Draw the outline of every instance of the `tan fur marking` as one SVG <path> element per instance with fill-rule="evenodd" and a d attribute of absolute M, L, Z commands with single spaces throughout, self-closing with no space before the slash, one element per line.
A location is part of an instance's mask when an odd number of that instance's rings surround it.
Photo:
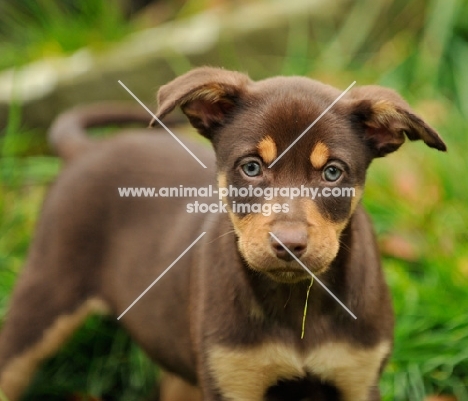
<path fill-rule="evenodd" d="M 201 401 L 203 400 L 201 392 L 198 387 L 193 386 L 184 380 L 177 376 L 166 372 L 162 372 L 162 377 L 160 385 L 160 401 Z"/>
<path fill-rule="evenodd" d="M 412 124 L 410 119 L 405 115 L 401 113 L 395 108 L 394 104 L 385 100 L 381 100 L 372 105 L 372 110 L 374 115 L 374 119 L 367 122 L 367 126 L 375 128 L 382 127 L 388 127 L 389 129 L 393 129 L 397 128 L 401 129 L 407 127 L 412 126 L 420 131 L 420 127 L 417 127 Z"/>
<path fill-rule="evenodd" d="M 372 110 L 375 114 L 379 115 L 383 115 L 395 117 L 399 115 L 393 103 L 386 100 L 379 100 L 372 105 Z"/>
<path fill-rule="evenodd" d="M 10 401 L 18 400 L 23 391 L 27 386 L 38 364 L 45 358 L 57 351 L 60 347 L 84 321 L 89 314 L 96 313 L 103 314 L 108 313 L 109 309 L 103 301 L 98 299 L 91 299 L 86 302 L 72 314 L 60 316 L 51 327 L 45 331 L 41 341 L 36 344 L 21 355 L 15 358 L 6 366 L 0 379 L 0 387 Z"/>
<path fill-rule="evenodd" d="M 374 114 L 374 121 L 371 120 L 366 123 L 371 128 L 375 128 L 384 127 L 393 133 L 394 138 L 393 143 L 400 144 L 406 140 L 402 130 L 412 130 L 416 131 L 421 139 L 423 139 L 427 144 L 434 143 L 434 137 L 430 134 L 428 132 L 426 128 L 420 124 L 413 121 L 412 120 L 407 113 L 399 111 L 390 101 L 382 100 L 377 102 L 371 107 Z"/>
<path fill-rule="evenodd" d="M 218 186 L 218 190 L 221 188 L 228 188 L 226 173 L 222 172 L 218 174 L 217 178 Z M 221 201 L 224 203 L 222 204 L 227 204 L 227 198 L 226 196 L 222 196 Z M 223 195 L 222 194 L 221 195 L 218 191 L 219 196 Z"/>
<path fill-rule="evenodd" d="M 270 250 L 268 241 L 270 237 L 268 233 L 272 216 L 264 216 L 261 214 L 249 214 L 242 218 L 239 217 L 229 209 L 229 215 L 234 227 L 235 232 L 238 238 L 238 248 L 240 252 L 249 266 L 254 269 L 263 268 L 268 258 L 273 256 Z M 255 315 L 255 311 L 251 311 Z"/>
<path fill-rule="evenodd" d="M 249 214 L 244 217 L 240 217 L 234 213 L 233 213 L 228 204 L 227 208 L 229 216 L 234 228 L 234 230 L 239 239 L 239 248 L 242 254 L 249 250 L 249 244 L 245 242 L 246 237 L 250 239 L 252 235 L 258 240 L 262 237 L 260 230 L 266 226 L 266 222 L 270 219 L 260 214 Z M 218 174 L 218 188 L 226 188 L 228 187 L 226 174 L 223 172 Z M 223 196 L 222 202 L 227 204 L 227 199 Z M 258 317 L 259 317 L 253 309 L 252 313 Z M 251 230 L 256 231 L 251 235 Z"/>
<path fill-rule="evenodd" d="M 225 90 L 222 85 L 215 83 L 210 84 L 194 91 L 183 99 L 183 104 L 193 101 L 197 99 L 202 99 L 206 101 L 212 102 L 214 103 L 220 100 L 225 94 Z"/>
<path fill-rule="evenodd" d="M 369 391 L 369 387 L 375 384 L 381 363 L 390 350 L 390 345 L 387 341 L 368 349 L 356 348 L 346 343 L 327 343 L 305 354 L 288 345 L 275 343 L 265 343 L 257 347 L 241 350 L 218 346 L 213 347 L 209 352 L 209 366 L 223 394 L 227 400 L 262 401 L 265 390 L 279 379 L 290 379 L 305 376 L 307 372 L 311 372 L 326 380 L 330 381 L 336 385 L 342 393 L 344 401 L 366 401 Z"/>
<path fill-rule="evenodd" d="M 232 222 L 237 235 L 240 237 L 244 234 L 245 230 L 249 228 L 251 225 L 254 218 L 254 214 L 249 214 L 242 218 L 239 217 L 231 211 L 231 210 L 228 206 L 228 210 L 230 218 Z M 260 215 L 257 217 L 260 219 L 264 216 Z"/>
<path fill-rule="evenodd" d="M 223 114 L 218 107 L 213 107 L 215 104 L 232 107 L 234 103 L 224 95 L 226 95 L 225 89 L 222 85 L 215 83 L 211 84 L 196 90 L 184 97 L 181 101 L 181 108 L 187 116 L 198 118 L 202 121 L 205 126 L 209 126 L 212 121 L 221 121 Z"/>
<path fill-rule="evenodd" d="M 348 223 L 348 219 L 338 222 L 334 222 L 322 215 L 318 208 L 316 202 L 308 198 L 304 198 L 300 200 L 303 205 L 306 219 L 309 226 L 309 241 L 313 246 L 313 252 L 316 265 L 316 273 L 323 272 L 327 269 L 337 254 L 340 246 L 339 239 L 342 232 Z"/>
<path fill-rule="evenodd" d="M 348 221 L 333 222 L 321 214 L 315 202 L 307 198 L 297 199 L 297 209 L 302 210 L 304 222 L 308 228 L 309 243 L 314 245 L 304 254 L 302 261 L 316 273 L 324 272 L 336 256 L 339 249 L 339 238 Z M 275 220 L 275 215 L 265 216 L 261 214 L 249 214 L 244 217 L 240 217 L 227 208 L 238 239 L 238 249 L 250 267 L 260 271 L 268 269 L 271 263 L 279 263 L 269 245 L 270 237 L 269 233 L 272 224 Z"/>
<path fill-rule="evenodd" d="M 338 253 L 340 245 L 340 237 L 360 201 L 362 193 L 362 187 L 354 187 L 355 194 L 352 198 L 348 217 L 338 222 L 333 221 L 327 216 L 322 214 L 313 200 L 308 198 L 303 198 L 296 200 L 294 208 L 303 222 L 307 225 L 308 241 L 310 245 L 302 258 L 304 263 L 317 274 L 326 271 Z M 229 216 L 233 224 L 235 232 L 238 238 L 238 247 L 245 260 L 252 269 L 260 271 L 268 270 L 271 264 L 280 264 L 270 247 L 270 237 L 269 232 L 276 219 L 275 213 L 268 216 L 252 213 L 242 217 L 234 213 L 228 208 Z M 280 202 L 276 198 L 270 202 Z"/>
<path fill-rule="evenodd" d="M 218 189 L 222 188 L 226 188 L 228 187 L 226 173 L 222 172 L 220 173 L 219 173 L 217 178 L 218 184 Z M 222 200 L 224 204 L 225 203 L 227 202 L 226 197 L 223 196 Z"/>
<path fill-rule="evenodd" d="M 307 367 L 313 372 L 326 380 L 332 381 L 343 392 L 343 401 L 363 401 L 367 400 L 370 386 L 374 385 L 377 379 L 382 360 L 389 354 L 391 347 L 389 342 L 383 342 L 370 349 L 360 349 L 344 343 L 338 344 L 329 343 L 308 355 L 306 363 Z"/>
<path fill-rule="evenodd" d="M 275 142 L 274 141 L 270 136 L 267 136 L 264 138 L 258 143 L 257 148 L 259 154 L 263 160 L 266 164 L 269 164 L 275 160 L 277 156 L 277 147 Z"/>
<path fill-rule="evenodd" d="M 321 169 L 326 163 L 330 155 L 329 150 L 329 148 L 322 142 L 318 142 L 314 147 L 312 151 L 310 156 L 310 160 L 312 165 L 315 169 Z"/>

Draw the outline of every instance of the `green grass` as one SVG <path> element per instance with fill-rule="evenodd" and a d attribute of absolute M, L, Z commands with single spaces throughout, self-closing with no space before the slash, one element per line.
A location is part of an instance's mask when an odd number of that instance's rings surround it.
<path fill-rule="evenodd" d="M 130 31 L 131 26 L 125 22 L 124 17 L 117 6 L 117 2 L 112 2 L 103 0 L 89 1 L 74 1 L 62 2 L 43 0 L 22 0 L 13 2 L 6 1 L 0 2 L 0 55 L 0 69 L 15 67 L 46 57 L 63 56 L 71 53 L 85 46 L 90 46 L 95 49 L 99 49 L 107 43 L 117 41 Z"/>
<path fill-rule="evenodd" d="M 448 154 L 438 154 L 415 144 L 408 145 L 397 154 L 380 161 L 376 161 L 370 173 L 365 199 L 366 206 L 371 212 L 380 236 L 399 235 L 415 248 L 417 256 L 412 260 L 402 260 L 388 255 L 383 258 L 388 281 L 392 289 L 397 320 L 395 347 L 393 358 L 383 380 L 383 392 L 388 400 L 422 400 L 424 395 L 442 392 L 457 395 L 459 400 L 468 400 L 468 320 L 465 315 L 468 302 L 467 235 L 465 227 L 468 220 L 468 182 L 460 178 L 467 166 L 463 153 L 464 133 L 462 116 L 453 110 L 439 129 L 447 141 L 449 150 Z"/>
<path fill-rule="evenodd" d="M 318 25 L 311 28 L 305 20 L 292 25 L 282 70 L 276 73 L 309 75 L 344 88 L 355 78 L 359 84 L 378 83 L 400 90 L 418 112 L 436 127 L 447 143 L 449 151 L 445 154 L 429 149 L 421 143 L 407 143 L 396 153 L 373 163 L 369 171 L 364 203 L 371 214 L 381 243 L 384 268 L 392 291 L 397 320 L 394 353 L 382 380 L 383 401 L 422 401 L 426 395 L 442 393 L 457 395 L 459 401 L 468 401 L 468 320 L 466 314 L 468 279 L 468 190 L 466 148 L 466 120 L 468 116 L 468 43 L 468 5 L 461 0 L 401 1 L 391 2 L 356 2 L 337 29 Z M 108 395 L 109 399 L 122 400 L 138 399 L 149 393 L 154 383 L 156 371 L 142 353 L 110 320 L 97 318 L 90 320 L 58 356 L 48 361 L 34 381 L 27 399 L 51 399 L 68 394 Z M 9 293 L 26 254 L 46 189 L 60 170 L 60 161 L 46 154 L 43 141 L 38 133 L 21 127 L 21 108 L 12 106 L 9 124 L 0 140 L 0 316 L 4 314 Z M 103 21 L 105 26 L 118 25 L 115 38 L 124 33 L 117 16 L 104 10 L 101 2 L 96 2 L 96 12 L 83 11 L 83 17 L 72 26 L 63 14 L 53 22 L 31 23 L 25 33 L 15 31 L 14 39 L 29 49 L 22 62 L 43 56 L 48 51 L 68 52 L 83 44 L 100 42 L 93 33 Z M 236 60 L 240 64 L 242 57 L 229 51 L 227 68 Z M 36 3 L 52 9 L 50 19 L 55 15 L 57 5 Z M 368 21 L 361 23 L 363 6 L 367 11 Z M 382 24 L 382 15 L 395 23 Z M 72 31 L 70 38 L 62 38 L 64 31 Z M 86 33 L 82 38 L 76 38 L 77 32 Z M 56 39 L 70 42 L 57 45 Z M 387 239 L 397 239 L 397 246 Z M 25 14 L 34 14 L 32 9 Z"/>
<path fill-rule="evenodd" d="M 57 356 L 47 361 L 36 376 L 28 392 L 25 396 L 25 401 L 62 401 L 65 395 L 72 395 L 84 397 L 91 395 L 98 397 L 103 395 L 110 400 L 140 400 L 155 390 L 158 372 L 155 366 L 117 325 L 116 319 L 95 317 L 88 320 L 83 328 L 75 334 L 73 340 L 66 345 Z"/>

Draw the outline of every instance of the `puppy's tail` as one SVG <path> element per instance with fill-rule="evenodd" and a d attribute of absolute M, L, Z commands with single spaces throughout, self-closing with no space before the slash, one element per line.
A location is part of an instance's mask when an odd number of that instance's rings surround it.
<path fill-rule="evenodd" d="M 92 105 L 78 106 L 67 111 L 58 116 L 52 124 L 48 135 L 49 141 L 54 151 L 64 160 L 68 161 L 80 154 L 92 145 L 93 141 L 87 134 L 86 128 L 102 126 L 110 124 L 133 123 L 142 123 L 148 126 L 151 119 L 151 115 L 141 107 L 136 105 L 119 103 L 99 103 Z"/>

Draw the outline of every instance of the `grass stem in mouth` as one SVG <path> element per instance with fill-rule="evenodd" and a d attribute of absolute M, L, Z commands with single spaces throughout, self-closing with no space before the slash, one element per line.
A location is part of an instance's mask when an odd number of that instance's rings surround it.
<path fill-rule="evenodd" d="M 302 339 L 304 338 L 305 328 L 306 315 L 307 313 L 308 302 L 310 291 L 314 281 L 314 278 L 312 277 L 311 276 L 311 280 L 307 290 L 306 298 L 304 307 L 302 323 L 301 338 Z"/>

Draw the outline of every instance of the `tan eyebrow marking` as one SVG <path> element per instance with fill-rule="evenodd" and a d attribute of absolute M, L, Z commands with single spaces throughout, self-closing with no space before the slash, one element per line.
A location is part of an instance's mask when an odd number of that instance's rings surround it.
<path fill-rule="evenodd" d="M 319 141 L 314 147 L 311 153 L 310 158 L 311 163 L 313 167 L 317 169 L 321 169 L 324 166 L 328 159 L 330 155 L 329 153 L 329 149 L 324 143 Z"/>
<path fill-rule="evenodd" d="M 272 162 L 276 159 L 277 155 L 277 148 L 276 144 L 272 138 L 268 135 L 259 142 L 257 146 L 258 151 L 263 160 L 266 164 L 268 164 Z"/>

